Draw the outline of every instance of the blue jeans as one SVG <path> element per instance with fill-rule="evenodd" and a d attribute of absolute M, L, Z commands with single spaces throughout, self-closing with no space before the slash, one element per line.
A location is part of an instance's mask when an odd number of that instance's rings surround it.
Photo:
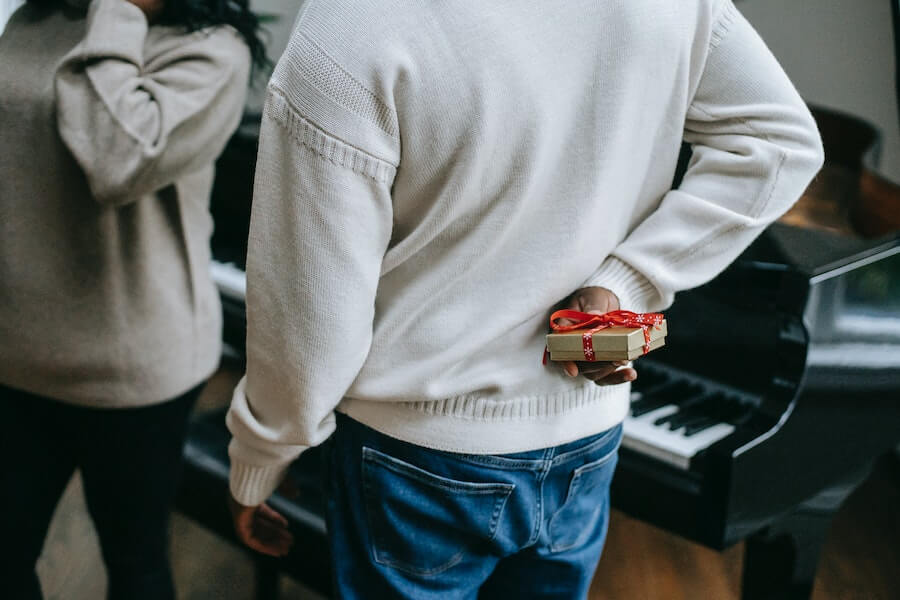
<path fill-rule="evenodd" d="M 600 434 L 552 448 L 505 455 L 467 455 L 432 450 L 390 438 L 343 415 L 338 415 L 337 428 L 326 448 L 328 483 L 327 517 L 337 597 L 351 599 L 410 598 L 414 599 L 535 598 L 585 598 L 605 541 L 609 515 L 609 490 L 622 434 L 621 425 Z"/>

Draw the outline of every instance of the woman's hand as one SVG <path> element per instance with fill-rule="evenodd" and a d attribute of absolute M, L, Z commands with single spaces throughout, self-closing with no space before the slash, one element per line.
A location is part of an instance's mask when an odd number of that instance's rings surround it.
<path fill-rule="evenodd" d="M 584 361 L 566 361 L 558 363 L 572 378 L 580 374 L 593 381 L 598 385 L 615 385 L 636 380 L 637 373 L 632 367 L 627 367 L 629 361 L 617 361 L 613 362 L 603 361 L 590 362 Z M 609 290 L 601 287 L 585 287 L 575 292 L 561 308 L 594 314 L 603 314 L 620 309 L 619 300 L 615 294 Z M 568 320 L 562 319 L 559 324 L 571 324 Z"/>
<path fill-rule="evenodd" d="M 155 21 L 157 17 L 161 14 L 164 7 L 164 0 L 127 0 L 142 10 L 147 18 L 147 21 L 151 23 Z"/>

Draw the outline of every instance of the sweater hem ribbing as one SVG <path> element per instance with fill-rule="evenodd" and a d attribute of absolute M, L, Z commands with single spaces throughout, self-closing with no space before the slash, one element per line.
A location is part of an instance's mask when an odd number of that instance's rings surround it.
<path fill-rule="evenodd" d="M 625 420 L 630 402 L 630 385 L 599 386 L 588 381 L 584 387 L 546 396 L 497 400 L 487 397 L 461 396 L 438 401 L 396 402 L 375 401 L 346 398 L 337 407 L 338 411 L 388 436 L 431 449 L 468 454 L 504 454 L 534 450 L 568 443 L 606 430 Z"/>

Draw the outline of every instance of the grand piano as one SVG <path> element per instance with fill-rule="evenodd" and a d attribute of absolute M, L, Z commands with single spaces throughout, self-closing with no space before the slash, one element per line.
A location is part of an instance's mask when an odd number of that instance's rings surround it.
<path fill-rule="evenodd" d="M 848 115 L 814 108 L 825 143 L 828 164 L 794 209 L 770 227 L 726 271 L 705 286 L 679 294 L 667 314 L 670 324 L 667 347 L 637 362 L 639 377 L 633 387 L 631 413 L 625 423 L 625 436 L 612 492 L 614 505 L 624 512 L 718 550 L 745 539 L 743 598 L 809 598 L 829 521 L 843 501 L 868 474 L 874 460 L 900 444 L 900 220 L 900 189 L 869 170 L 877 150 L 878 134 L 869 124 Z M 894 218 L 873 220 L 867 207 L 873 203 Z"/>
<path fill-rule="evenodd" d="M 822 544 L 832 515 L 868 473 L 874 460 L 900 444 L 900 227 L 865 207 L 877 200 L 893 216 L 900 210 L 900 188 L 878 177 L 871 169 L 879 134 L 860 119 L 826 110 L 814 110 L 826 144 L 826 167 L 794 210 L 763 233 L 726 271 L 705 286 L 679 294 L 666 315 L 671 323 L 667 347 L 635 362 L 639 377 L 635 384 L 612 494 L 613 505 L 628 514 L 718 550 L 746 541 L 742 593 L 746 599 L 809 598 Z M 252 169 L 259 119 L 248 117 L 222 157 L 213 200 L 215 223 L 213 275 L 219 286 L 225 312 L 224 338 L 231 354 L 241 357 L 244 343 L 245 257 Z M 324 535 L 318 468 L 310 452 L 292 470 L 302 492 L 300 505 L 278 497 L 275 506 L 311 532 Z M 189 468 L 223 471 L 224 450 L 211 458 L 208 449 L 225 436 L 220 414 L 196 422 L 186 453 Z M 327 594 L 327 562 L 321 549 L 297 549 L 306 554 L 308 568 L 297 575 Z M 181 508 L 202 521 L 211 517 L 201 502 L 186 500 Z"/>
<path fill-rule="evenodd" d="M 613 504 L 627 513 L 719 550 L 747 538 L 743 588 L 745 598 L 809 597 L 817 560 L 832 513 L 868 473 L 872 461 L 900 442 L 900 237 L 859 244 L 775 224 L 721 276 L 707 285 L 679 296 L 667 315 L 671 324 L 667 351 L 638 362 L 639 379 L 634 387 L 631 414 L 625 424 L 625 438 L 613 489 Z"/>

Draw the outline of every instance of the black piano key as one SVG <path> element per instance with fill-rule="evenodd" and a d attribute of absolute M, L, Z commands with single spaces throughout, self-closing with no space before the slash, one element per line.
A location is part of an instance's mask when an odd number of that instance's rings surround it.
<path fill-rule="evenodd" d="M 667 389 L 656 393 L 647 394 L 643 396 L 638 400 L 632 403 L 632 415 L 637 417 L 667 405 L 677 405 L 682 404 L 685 400 L 696 396 L 700 386 L 695 389 L 684 387 L 675 392 L 670 393 Z"/>
<path fill-rule="evenodd" d="M 718 392 L 713 394 L 709 395 L 704 398 L 702 403 L 692 407 L 692 409 L 683 421 L 684 424 L 695 421 L 700 417 L 718 419 L 720 414 L 727 399 L 724 394 Z"/>
<path fill-rule="evenodd" d="M 668 400 L 660 399 L 655 399 L 645 398 L 633 403 L 631 407 L 631 415 L 636 418 L 669 404 Z"/>
<path fill-rule="evenodd" d="M 632 401 L 636 402 L 647 397 L 655 394 L 659 391 L 670 385 L 668 375 L 663 375 L 662 377 L 650 382 L 646 382 L 641 385 L 635 385 L 637 382 L 642 380 L 643 375 L 639 374 L 638 378 L 632 386 L 631 395 Z"/>
<path fill-rule="evenodd" d="M 694 432 L 702 430 L 721 422 L 727 401 L 723 393 L 713 393 L 690 399 L 682 404 L 680 410 L 656 420 L 654 424 L 658 426 L 667 425 L 670 430 L 675 431 L 684 427 L 686 433 L 689 429 Z"/>
<path fill-rule="evenodd" d="M 662 407 L 669 404 L 679 404 L 690 398 L 694 397 L 702 393 L 702 388 L 700 385 L 682 381 L 666 386 L 654 391 L 649 391 L 642 396 L 640 400 L 637 400 L 631 404 L 632 416 L 637 417 Z"/>
<path fill-rule="evenodd" d="M 642 398 L 632 403 L 631 406 L 633 414 L 638 413 L 643 414 L 660 407 L 668 403 L 668 400 L 664 397 L 652 395 L 644 395 Z"/>
<path fill-rule="evenodd" d="M 662 426 L 670 422 L 678 414 L 678 410 L 674 412 L 669 414 L 665 416 L 659 418 L 655 420 L 653 424 L 656 426 Z"/>
<path fill-rule="evenodd" d="M 709 400 L 709 396 L 703 395 L 699 395 L 687 399 L 677 404 L 679 410 L 659 418 L 654 421 L 654 425 L 661 426 L 668 423 L 671 430 L 678 429 L 683 421 L 692 419 L 699 414 L 703 414 L 705 405 Z"/>
<path fill-rule="evenodd" d="M 715 425 L 721 423 L 727 423 L 737 427 L 747 422 L 752 415 L 752 406 L 746 404 L 735 398 L 723 398 L 724 401 L 717 407 L 717 409 L 708 415 L 708 419 L 685 425 L 684 436 L 688 437 Z"/>
<path fill-rule="evenodd" d="M 706 414 L 694 412 L 693 414 L 686 415 L 679 419 L 674 419 L 668 423 L 669 429 L 673 431 L 680 429 L 683 427 L 687 427 L 706 422 L 711 421 L 714 423 L 718 420 Z"/>
<path fill-rule="evenodd" d="M 685 426 L 685 430 L 682 434 L 686 437 L 690 437 L 700 432 L 710 428 L 721 423 L 716 419 L 708 418 Z"/>

